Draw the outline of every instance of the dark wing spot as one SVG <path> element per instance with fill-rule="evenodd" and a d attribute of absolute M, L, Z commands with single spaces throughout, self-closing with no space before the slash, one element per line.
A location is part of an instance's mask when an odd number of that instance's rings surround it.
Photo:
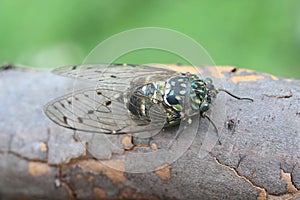
<path fill-rule="evenodd" d="M 65 116 L 63 116 L 63 120 L 65 124 L 68 124 L 67 119 L 67 117 Z"/>
<path fill-rule="evenodd" d="M 79 117 L 77 119 L 79 123 L 83 123 L 83 119 Z"/>
<path fill-rule="evenodd" d="M 78 101 L 79 99 L 76 97 L 73 98 Z"/>
<path fill-rule="evenodd" d="M 63 108 L 65 108 L 65 105 L 62 103 L 60 103 Z"/>
<path fill-rule="evenodd" d="M 85 97 L 89 97 L 89 95 L 88 94 L 84 94 Z"/>
<path fill-rule="evenodd" d="M 95 112 L 92 110 L 88 110 L 88 114 L 93 114 Z"/>
<path fill-rule="evenodd" d="M 56 111 L 57 110 L 59 109 L 57 107 L 53 105 L 53 107 Z"/>
<path fill-rule="evenodd" d="M 102 95 L 102 92 L 101 91 L 97 91 L 97 95 Z"/>
<path fill-rule="evenodd" d="M 105 103 L 106 107 L 107 106 L 111 105 L 111 101 L 109 100 L 108 99 Z"/>
<path fill-rule="evenodd" d="M 117 78 L 117 76 L 113 75 L 109 76 L 112 78 Z"/>
<path fill-rule="evenodd" d="M 69 105 L 72 105 L 72 102 L 73 101 L 69 100 L 67 101 Z"/>

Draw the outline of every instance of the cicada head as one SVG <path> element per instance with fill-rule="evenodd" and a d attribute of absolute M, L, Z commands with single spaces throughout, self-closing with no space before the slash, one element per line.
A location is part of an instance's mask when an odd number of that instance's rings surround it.
<path fill-rule="evenodd" d="M 193 109 L 199 109 L 200 115 L 203 117 L 205 117 L 205 115 L 210 108 L 214 99 L 216 98 L 217 92 L 217 91 L 214 86 L 211 79 L 209 78 L 204 79 L 206 80 L 199 79 L 193 80 L 191 84 L 192 89 L 191 94 L 192 105 Z"/>

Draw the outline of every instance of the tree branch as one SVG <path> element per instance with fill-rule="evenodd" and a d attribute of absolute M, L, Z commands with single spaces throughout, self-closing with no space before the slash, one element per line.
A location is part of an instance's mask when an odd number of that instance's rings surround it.
<path fill-rule="evenodd" d="M 159 160 L 164 157 L 156 154 L 163 146 L 155 141 L 166 141 L 168 133 L 155 136 L 156 140 L 150 142 L 127 136 L 113 136 L 93 135 L 86 133 L 76 134 L 72 131 L 58 126 L 50 121 L 43 112 L 43 106 L 50 100 L 73 90 L 73 80 L 54 75 L 47 71 L 5 66 L 0 69 L 0 95 L 1 99 L 0 114 L 0 193 L 0 199 L 28 198 L 33 199 L 185 199 L 263 199 L 274 196 L 284 198 L 300 198 L 300 138 L 299 134 L 300 126 L 300 80 L 285 79 L 249 70 L 237 69 L 233 67 L 218 67 L 218 74 L 211 74 L 215 80 L 223 80 L 222 87 L 229 91 L 242 97 L 250 97 L 254 99 L 253 103 L 239 101 L 230 97 L 220 97 L 221 107 L 225 108 L 224 118 L 219 127 L 220 142 L 213 146 L 212 151 L 203 158 L 199 158 L 199 150 L 204 144 L 205 135 L 200 134 L 206 123 L 201 120 L 199 131 L 191 146 L 186 150 L 177 143 L 173 151 L 182 150 L 182 156 L 170 163 L 166 163 Z M 128 173 L 134 166 L 138 166 L 136 170 L 141 170 L 144 163 L 145 170 L 150 164 L 157 164 L 153 172 L 149 169 L 146 173 Z M 138 156 L 152 152 L 154 156 L 150 158 L 149 164 Z M 180 137 L 184 139 L 189 137 L 189 133 L 184 131 Z M 132 155 L 138 155 L 136 161 L 132 159 Z M 181 66 L 181 69 L 189 70 L 191 68 Z M 176 131 L 176 127 L 166 131 Z M 219 110 L 211 110 L 217 114 Z M 92 148 L 95 152 L 87 152 Z M 117 145 L 111 145 L 110 141 Z"/>

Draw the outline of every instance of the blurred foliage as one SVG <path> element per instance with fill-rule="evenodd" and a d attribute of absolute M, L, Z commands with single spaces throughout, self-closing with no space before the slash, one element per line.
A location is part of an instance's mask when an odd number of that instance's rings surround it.
<path fill-rule="evenodd" d="M 142 0 L 113 0 L 109 1 L 57 0 L 50 1 L 30 0 L 0 0 L 0 25 L 1 29 L 0 42 L 0 63 L 19 63 L 36 67 L 55 67 L 68 64 L 81 63 L 87 54 L 99 43 L 112 35 L 132 28 L 153 26 L 173 29 L 188 35 L 202 45 L 210 54 L 217 65 L 233 65 L 240 67 L 254 69 L 285 77 L 291 77 L 300 78 L 300 61 L 299 57 L 300 49 L 300 0 L 267 0 L 263 1 L 259 0 L 246 1 L 234 0 L 208 0 L 204 1 L 194 0 L 181 1 L 161 0 L 146 1 Z M 143 53 L 136 53 L 126 56 L 122 56 L 119 61 L 130 63 L 172 63 L 181 62 L 180 58 L 163 53 L 147 51 Z"/>

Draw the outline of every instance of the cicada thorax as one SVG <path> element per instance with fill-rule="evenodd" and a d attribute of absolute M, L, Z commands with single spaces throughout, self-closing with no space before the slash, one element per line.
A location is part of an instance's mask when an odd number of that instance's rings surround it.
<path fill-rule="evenodd" d="M 178 124 L 182 118 L 186 115 L 202 114 L 202 113 L 207 111 L 211 103 L 212 99 L 212 91 L 214 91 L 213 85 L 209 82 L 204 81 L 197 76 L 193 74 L 188 73 L 184 73 L 179 76 L 175 76 L 165 81 L 159 81 L 145 84 L 137 87 L 132 94 L 128 105 L 129 110 L 135 118 L 142 118 L 148 120 L 150 123 L 149 111 L 151 107 L 155 104 L 161 103 L 165 109 L 166 113 L 166 122 L 165 126 L 170 126 Z M 206 104 L 204 109 L 200 106 Z"/>

